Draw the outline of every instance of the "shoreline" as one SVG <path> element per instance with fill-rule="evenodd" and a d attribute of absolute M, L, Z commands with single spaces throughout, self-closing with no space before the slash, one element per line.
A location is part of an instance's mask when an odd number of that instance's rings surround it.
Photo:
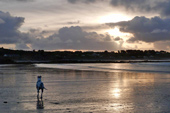
<path fill-rule="evenodd" d="M 145 63 L 150 62 L 170 62 L 170 61 L 169 59 L 157 60 L 149 59 L 147 60 L 66 60 L 52 61 L 16 61 L 9 63 L 0 63 L 1 64 L 30 64 L 41 63 L 48 64 L 46 63 L 50 64 L 63 63 L 142 63 L 147 62 Z"/>

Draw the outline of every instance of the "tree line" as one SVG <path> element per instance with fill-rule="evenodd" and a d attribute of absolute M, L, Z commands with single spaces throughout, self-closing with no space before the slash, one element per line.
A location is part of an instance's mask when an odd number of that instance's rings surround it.
<path fill-rule="evenodd" d="M 29 51 L 19 50 L 15 50 L 0 48 L 0 63 L 7 63 L 9 60 L 9 64 L 11 62 L 33 62 L 37 61 L 42 62 L 65 62 L 84 62 L 82 61 L 91 62 L 95 61 L 97 62 L 104 61 L 123 60 L 135 60 L 139 59 L 143 60 L 156 59 L 169 59 L 170 57 L 170 53 L 162 50 L 163 51 L 147 50 L 128 50 L 110 51 L 110 52 L 106 50 L 104 51 L 99 52 L 91 51 L 53 51 L 35 50 Z"/>

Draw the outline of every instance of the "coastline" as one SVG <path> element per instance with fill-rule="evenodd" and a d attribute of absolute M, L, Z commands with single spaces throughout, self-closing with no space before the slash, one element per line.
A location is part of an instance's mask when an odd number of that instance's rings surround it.
<path fill-rule="evenodd" d="M 59 63 L 136 63 L 151 62 L 170 62 L 170 59 L 160 59 L 162 60 L 158 59 L 159 60 L 155 59 L 150 59 L 144 60 L 138 59 L 140 60 L 65 60 L 51 61 L 15 61 L 11 64 L 27 64 L 42 63 L 48 63 L 52 64 Z"/>
<path fill-rule="evenodd" d="M 48 61 L 44 60 L 43 61 L 41 60 L 12 60 L 7 59 L 3 60 L 0 60 L 0 64 L 28 64 L 43 63 L 53 64 L 57 63 L 55 64 L 60 63 L 136 63 L 151 62 L 170 62 L 170 59 L 125 59 L 109 60 L 75 60 L 77 59 L 71 60 L 57 60 L 53 61 L 47 60 Z"/>

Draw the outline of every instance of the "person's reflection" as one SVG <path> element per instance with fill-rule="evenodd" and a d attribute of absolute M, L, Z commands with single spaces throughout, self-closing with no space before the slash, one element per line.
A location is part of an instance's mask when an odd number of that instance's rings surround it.
<path fill-rule="evenodd" d="M 42 99 L 37 98 L 37 109 L 44 109 L 44 104 Z"/>

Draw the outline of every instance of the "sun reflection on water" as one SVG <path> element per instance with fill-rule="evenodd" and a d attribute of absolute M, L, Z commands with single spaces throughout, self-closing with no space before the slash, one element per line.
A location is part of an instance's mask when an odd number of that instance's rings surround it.
<path fill-rule="evenodd" d="M 115 98 L 119 98 L 121 95 L 121 90 L 118 88 L 116 88 L 112 90 L 112 94 Z"/>

